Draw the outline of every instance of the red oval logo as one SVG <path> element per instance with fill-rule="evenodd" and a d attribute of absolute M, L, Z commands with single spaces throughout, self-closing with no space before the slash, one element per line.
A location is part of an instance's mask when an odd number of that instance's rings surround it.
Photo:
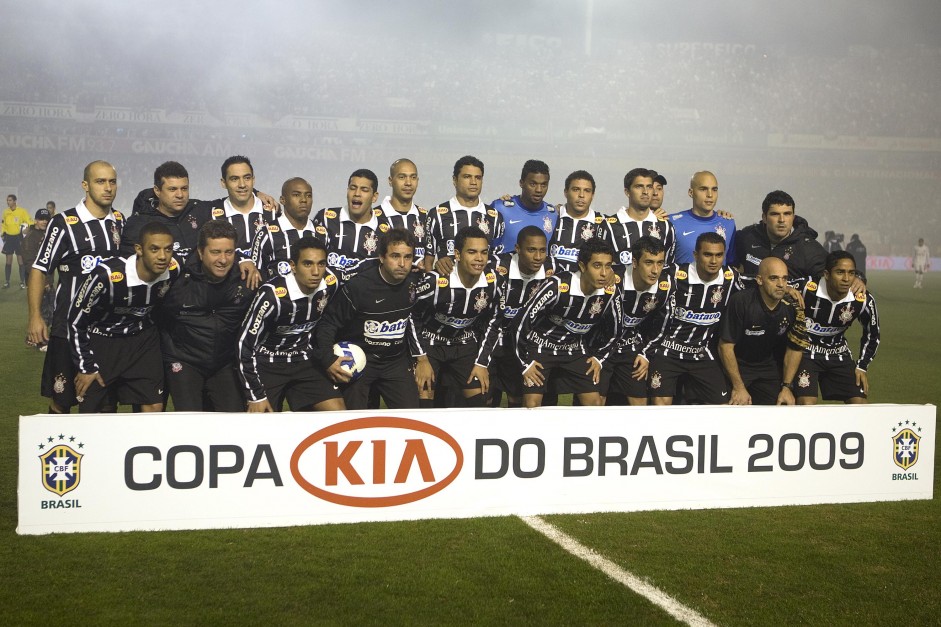
<path fill-rule="evenodd" d="M 291 456 L 291 473 L 295 480 L 305 491 L 328 502 L 353 507 L 388 507 L 406 504 L 426 498 L 442 490 L 455 480 L 463 467 L 463 453 L 456 439 L 438 427 L 412 419 L 392 417 L 371 417 L 349 420 L 331 425 L 308 436 L 297 447 Z M 362 430 L 375 430 L 375 438 L 331 438 Z M 414 438 L 392 437 L 402 431 L 410 431 L 419 436 Z M 430 485 L 399 493 L 388 493 L 414 486 L 418 483 Z M 350 492 L 339 490 L 341 476 Z M 453 468 L 441 458 L 453 455 Z M 440 479 L 442 464 L 451 469 Z M 324 442 L 323 448 L 314 446 L 319 442 Z M 429 442 L 423 436 L 431 436 Z"/>

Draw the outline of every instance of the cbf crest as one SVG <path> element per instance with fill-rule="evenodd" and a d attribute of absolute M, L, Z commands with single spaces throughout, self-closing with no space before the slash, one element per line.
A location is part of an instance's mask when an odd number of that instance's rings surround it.
<path fill-rule="evenodd" d="M 904 428 L 897 433 L 892 437 L 893 447 L 893 460 L 895 464 L 904 470 L 906 470 L 915 464 L 918 459 L 920 437 L 910 428 Z"/>
<path fill-rule="evenodd" d="M 83 455 L 64 443 L 54 445 L 45 453 L 39 456 L 42 469 L 42 483 L 45 489 L 56 494 L 60 497 L 78 487 L 81 476 L 81 462 Z"/>

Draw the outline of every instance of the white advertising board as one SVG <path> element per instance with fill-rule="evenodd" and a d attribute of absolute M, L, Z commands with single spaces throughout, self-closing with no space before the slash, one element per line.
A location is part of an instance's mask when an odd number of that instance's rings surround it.
<path fill-rule="evenodd" d="M 262 527 L 412 519 L 861 502 L 932 498 L 936 418 L 934 405 L 821 405 L 809 407 L 742 407 L 544 408 L 536 410 L 462 410 L 354 411 L 330 413 L 236 414 L 189 413 L 35 416 L 20 417 L 18 505 L 20 535 L 71 532 Z"/>

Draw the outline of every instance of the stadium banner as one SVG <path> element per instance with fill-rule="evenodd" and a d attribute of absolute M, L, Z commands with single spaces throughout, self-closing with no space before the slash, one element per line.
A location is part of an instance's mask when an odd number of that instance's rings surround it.
<path fill-rule="evenodd" d="M 884 270 L 913 272 L 912 257 L 892 256 L 868 256 L 866 260 L 866 266 L 867 270 Z M 931 257 L 929 266 L 926 271 L 933 272 L 941 271 L 941 258 L 935 257 Z"/>
<path fill-rule="evenodd" d="M 930 405 L 820 405 L 807 407 L 664 407 L 374 411 L 264 414 L 189 413 L 34 416 L 19 418 L 18 534 L 112 531 L 263 527 L 414 519 L 761 506 L 932 499 L 937 409 Z"/>

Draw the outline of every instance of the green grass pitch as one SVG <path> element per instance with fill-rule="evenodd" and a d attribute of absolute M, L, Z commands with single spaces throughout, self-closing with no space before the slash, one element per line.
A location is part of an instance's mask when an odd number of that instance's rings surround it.
<path fill-rule="evenodd" d="M 0 614 L 5 625 L 77 624 L 666 624 L 674 622 L 667 614 L 554 545 L 515 518 L 323 526 L 246 530 L 34 536 L 16 536 L 17 416 L 46 411 L 37 390 L 42 354 L 24 347 L 25 293 L 13 289 L 0 292 L 0 452 Z M 548 520 L 593 549 L 721 625 L 771 624 L 920 625 L 941 623 L 941 503 L 935 500 L 869 504 L 564 516 L 549 516 Z M 924 290 L 913 290 L 908 273 L 873 273 L 870 283 L 881 313 L 883 342 L 869 375 L 873 402 L 939 404 L 941 276 L 929 275 Z"/>

